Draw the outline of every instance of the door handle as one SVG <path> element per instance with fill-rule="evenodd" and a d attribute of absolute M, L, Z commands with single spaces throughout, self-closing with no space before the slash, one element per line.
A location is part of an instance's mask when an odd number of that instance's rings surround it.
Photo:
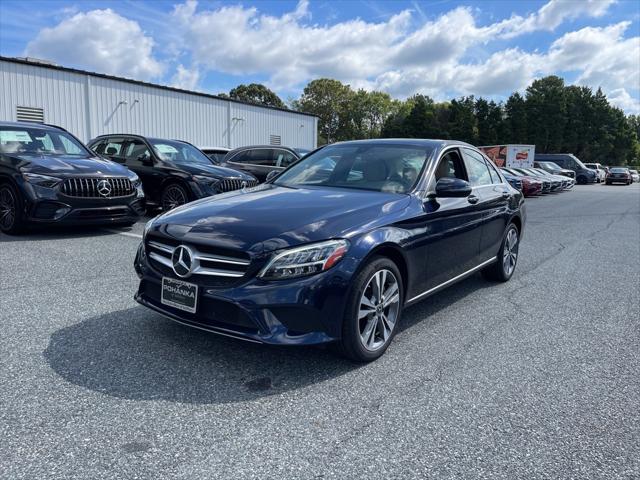
<path fill-rule="evenodd" d="M 467 199 L 470 204 L 475 204 L 478 202 L 479 198 L 476 196 L 472 194 L 468 196 Z"/>

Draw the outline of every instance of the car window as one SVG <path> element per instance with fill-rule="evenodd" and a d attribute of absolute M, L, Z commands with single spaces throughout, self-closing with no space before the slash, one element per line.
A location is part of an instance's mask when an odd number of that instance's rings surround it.
<path fill-rule="evenodd" d="M 485 155 L 481 155 L 488 167 L 489 167 L 490 175 L 494 184 L 499 184 L 503 182 L 503 181 L 496 167 L 492 161 Z M 472 153 L 476 153 L 474 152 L 472 151 Z"/>
<path fill-rule="evenodd" d="M 110 138 L 102 141 L 96 145 L 94 149 L 97 153 L 110 157 L 117 156 L 121 156 L 123 147 L 125 140 L 124 138 Z"/>
<path fill-rule="evenodd" d="M 275 150 L 275 160 L 276 166 L 285 168 L 289 166 L 289 165 L 297 160 L 297 157 L 290 152 L 285 150 Z"/>
<path fill-rule="evenodd" d="M 298 161 L 276 179 L 273 184 L 289 186 L 317 186 L 347 188 L 397 193 L 406 193 L 414 187 L 432 150 L 428 147 L 377 143 L 375 144 L 343 145 L 332 145 L 317 151 Z"/>
<path fill-rule="evenodd" d="M 3 127 L 0 131 L 0 152 L 5 153 L 30 154 L 37 155 L 41 154 L 54 155 L 87 155 L 88 153 L 80 143 L 69 134 L 63 131 L 51 131 L 36 127 Z"/>
<path fill-rule="evenodd" d="M 436 169 L 432 183 L 436 182 L 442 178 L 450 177 L 451 178 L 458 178 L 463 180 L 467 180 L 467 178 L 462 161 L 457 150 L 449 150 L 441 159 Z M 429 190 L 432 190 L 436 187 L 433 184 L 429 186 Z"/>
<path fill-rule="evenodd" d="M 468 149 L 463 149 L 463 156 L 470 184 L 474 186 L 492 185 L 492 179 L 489 170 L 489 168 L 486 164 L 483 158 Z"/>
<path fill-rule="evenodd" d="M 275 156 L 274 150 L 270 149 L 265 149 L 261 148 L 259 149 L 255 149 L 250 151 L 249 162 L 254 165 L 271 167 L 276 166 L 277 159 Z"/>
<path fill-rule="evenodd" d="M 143 157 L 151 158 L 151 153 L 148 148 L 146 144 L 142 141 L 138 139 L 133 139 L 128 142 L 126 146 L 123 154 L 128 164 L 133 165 L 143 165 Z"/>

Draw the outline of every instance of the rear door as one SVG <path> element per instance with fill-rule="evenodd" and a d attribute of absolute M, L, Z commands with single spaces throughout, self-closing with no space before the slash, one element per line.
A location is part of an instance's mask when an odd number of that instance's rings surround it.
<path fill-rule="evenodd" d="M 270 148 L 255 148 L 241 151 L 237 153 L 232 157 L 225 161 L 225 166 L 249 172 L 257 178 L 260 182 L 264 182 L 269 172 L 275 168 L 274 150 Z"/>

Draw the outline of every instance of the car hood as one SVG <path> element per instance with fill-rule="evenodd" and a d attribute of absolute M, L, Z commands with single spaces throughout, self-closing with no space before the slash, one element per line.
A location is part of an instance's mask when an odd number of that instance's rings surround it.
<path fill-rule="evenodd" d="M 385 222 L 385 216 L 404 209 L 410 202 L 410 195 L 332 188 L 293 188 L 264 184 L 244 192 L 236 191 L 204 199 L 182 206 L 163 215 L 154 222 L 152 229 L 186 241 L 202 242 L 255 254 L 333 238 L 347 238 L 357 233 L 374 228 Z"/>
<path fill-rule="evenodd" d="M 79 175 L 107 175 L 130 176 L 131 172 L 124 166 L 101 157 L 86 157 L 55 155 L 44 155 L 40 154 L 28 155 L 22 154 L 18 156 L 11 156 L 17 167 L 26 172 L 63 177 Z"/>
<path fill-rule="evenodd" d="M 193 163 L 189 164 L 184 163 L 177 165 L 177 167 L 194 175 L 204 175 L 220 179 L 227 178 L 239 178 L 245 180 L 256 180 L 254 176 L 248 173 L 233 169 L 214 165 L 198 164 Z"/>

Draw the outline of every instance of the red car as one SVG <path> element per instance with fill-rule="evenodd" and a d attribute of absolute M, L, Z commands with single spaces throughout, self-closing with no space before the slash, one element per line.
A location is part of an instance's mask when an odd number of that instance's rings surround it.
<path fill-rule="evenodd" d="M 502 171 L 507 174 L 512 176 L 516 176 L 520 180 L 522 184 L 522 191 L 525 197 L 537 196 L 541 194 L 543 189 L 543 182 L 540 180 L 532 176 L 523 175 L 522 173 L 517 171 L 505 168 L 501 168 Z"/>

